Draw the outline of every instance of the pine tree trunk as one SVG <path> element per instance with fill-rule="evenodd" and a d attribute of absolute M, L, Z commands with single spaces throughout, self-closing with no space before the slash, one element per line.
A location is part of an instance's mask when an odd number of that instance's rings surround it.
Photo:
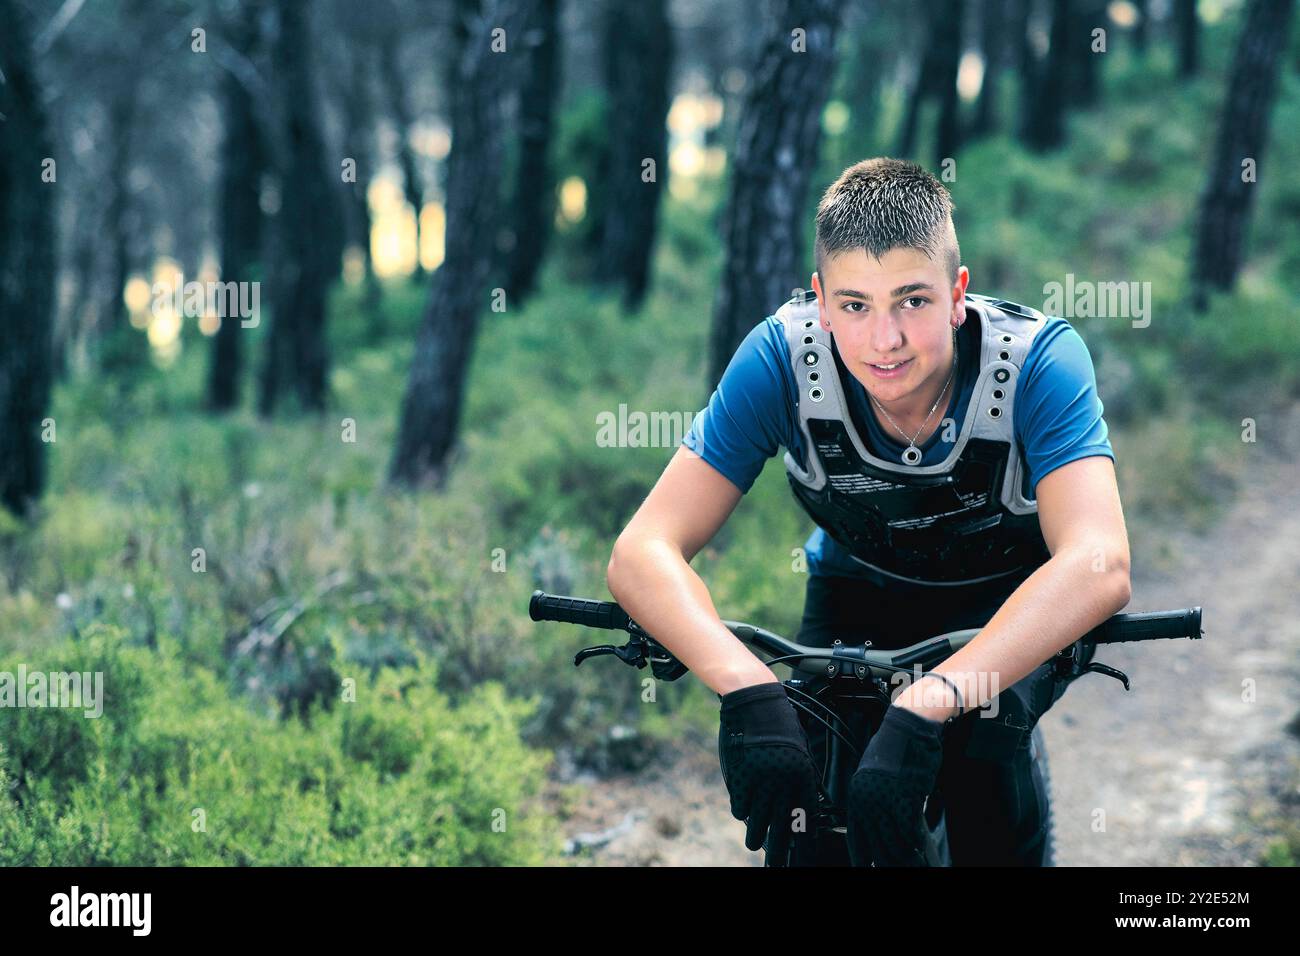
<path fill-rule="evenodd" d="M 1258 182 L 1248 181 L 1242 161 L 1252 159 L 1257 173 L 1262 173 L 1269 123 L 1275 99 L 1280 63 L 1287 44 L 1295 0 L 1251 0 L 1237 44 L 1210 171 L 1201 198 L 1191 281 L 1195 306 L 1205 308 L 1207 289 L 1232 290 L 1243 259 L 1245 233 Z M 1274 163 L 1279 175 L 1287 175 L 1287 170 Z"/>
<path fill-rule="evenodd" d="M 1149 0 L 1134 0 L 1134 6 L 1137 12 L 1137 21 L 1134 27 L 1133 34 L 1134 47 L 1137 54 L 1144 57 L 1148 51 L 1150 32 L 1150 21 Z"/>
<path fill-rule="evenodd" d="M 982 0 L 980 26 L 982 54 L 984 59 L 984 73 L 976 105 L 975 115 L 967 134 L 969 139 L 974 140 L 996 133 L 999 123 L 998 113 L 999 83 L 1008 36 L 1007 31 L 1006 0 Z"/>
<path fill-rule="evenodd" d="M 1200 29 L 1195 0 L 1175 0 L 1175 15 L 1178 43 L 1178 72 L 1180 77 L 1187 78 L 1196 75 L 1199 69 L 1199 35 Z M 1280 6 L 1286 6 L 1286 0 L 1280 0 Z"/>
<path fill-rule="evenodd" d="M 263 215 L 260 204 L 260 185 L 267 158 L 251 92 L 229 71 L 222 76 L 225 128 L 223 137 L 220 203 L 218 208 L 221 273 L 222 282 L 261 282 Z M 206 403 L 213 412 L 230 410 L 238 406 L 244 353 L 243 342 L 249 332 L 239 314 L 223 315 L 211 345 Z M 257 42 L 257 12 L 248 4 L 238 11 L 239 18 L 230 38 L 242 54 L 251 55 Z"/>
<path fill-rule="evenodd" d="M 107 289 L 103 290 L 95 334 L 97 365 L 102 374 L 128 387 L 133 383 L 135 372 L 149 361 L 149 348 L 145 335 L 130 326 L 124 293 L 133 263 L 132 252 L 137 230 L 138 212 L 133 208 L 129 188 L 131 158 L 135 141 L 134 124 L 139 80 L 133 77 L 123 79 L 120 87 L 111 96 L 108 108 L 108 162 L 104 180 L 107 195 L 103 225 L 109 263 Z"/>
<path fill-rule="evenodd" d="M 962 28 L 965 12 L 963 0 L 944 0 L 941 6 L 941 14 L 933 40 L 941 68 L 936 75 L 941 106 L 938 117 L 934 144 L 936 169 L 941 168 L 946 159 L 954 159 L 961 144 L 961 130 L 957 84 L 959 63 L 962 55 Z"/>
<path fill-rule="evenodd" d="M 449 456 L 458 435 L 466 377 L 481 312 L 490 304 L 491 291 L 487 286 L 500 212 L 498 183 L 503 157 L 502 103 L 518 79 L 526 51 L 521 35 L 537 0 L 488 0 L 484 15 L 474 20 L 468 41 L 457 46 L 457 81 L 451 89 L 452 150 L 448 158 L 447 184 L 446 259 L 435 272 L 410 371 L 389 478 L 393 484 L 415 486 L 428 482 L 440 487 L 445 480 Z M 506 52 L 491 52 L 492 29 L 504 29 Z"/>
<path fill-rule="evenodd" d="M 1065 139 L 1064 113 L 1072 22 L 1072 5 L 1070 0 L 1053 0 L 1049 51 L 1045 57 L 1036 62 L 1030 84 L 1032 107 L 1027 132 L 1026 144 L 1038 153 L 1060 148 Z"/>
<path fill-rule="evenodd" d="M 380 68 L 379 72 L 393 121 L 398 131 L 397 150 L 398 163 L 402 173 L 404 194 L 407 203 L 412 207 L 415 218 L 416 240 L 416 257 L 413 280 L 421 281 L 425 273 L 420 255 L 421 241 L 421 225 L 420 218 L 424 202 L 423 187 L 410 137 L 413 120 L 407 101 L 398 54 L 400 49 L 399 38 L 389 36 L 379 57 Z"/>
<path fill-rule="evenodd" d="M 343 183 L 344 197 L 343 204 L 349 241 L 362 255 L 364 292 L 363 303 L 369 335 L 376 340 L 384 334 L 382 310 L 380 304 L 381 290 L 376 277 L 371 252 L 372 219 L 368 203 L 368 189 L 373 179 L 376 164 L 373 146 L 373 105 L 368 78 L 373 63 L 370 48 L 361 45 L 348 52 L 348 81 L 339 93 L 344 117 L 345 155 L 355 160 L 355 181 Z"/>
<path fill-rule="evenodd" d="M 270 416 L 286 393 L 293 396 L 302 410 L 323 411 L 327 396 L 328 356 L 325 332 L 327 291 L 339 272 L 341 253 L 341 214 L 320 129 L 310 56 L 312 42 L 306 7 L 296 0 L 279 0 L 280 17 L 274 46 L 275 92 L 283 134 L 284 149 L 279 174 L 281 205 L 272 231 L 275 237 L 272 283 L 273 305 L 259 400 L 259 414 Z"/>
<path fill-rule="evenodd" d="M 612 3 L 607 7 L 604 52 L 606 85 L 610 93 L 608 175 L 597 185 L 606 192 L 595 278 L 599 283 L 622 286 L 625 309 L 636 310 L 646 293 L 660 197 L 668 186 L 669 170 L 667 120 L 672 72 L 673 44 L 666 0 L 640 0 L 635 4 Z M 649 181 L 645 160 L 654 160 L 654 179 Z"/>
<path fill-rule="evenodd" d="M 836 33 L 842 6 L 834 0 L 782 0 L 763 46 L 741 112 L 731 164 L 730 193 L 724 228 L 726 259 L 714 311 L 709 360 L 710 388 L 715 387 L 736 349 L 750 329 L 786 301 L 795 287 L 805 287 L 810 277 L 803 238 L 807 191 L 819 157 L 822 115 L 834 70 Z M 805 52 L 792 51 L 792 29 L 804 30 Z"/>
<path fill-rule="evenodd" d="M 1073 82 L 1069 102 L 1071 107 L 1088 108 L 1095 106 L 1099 100 L 1099 73 L 1105 54 L 1092 52 L 1093 40 L 1092 31 L 1097 28 L 1107 29 L 1107 22 L 1105 0 L 1075 0 L 1075 28 L 1069 41 L 1071 50 L 1070 62 L 1074 70 Z"/>
<path fill-rule="evenodd" d="M 1009 34 L 1016 42 L 1016 68 L 1019 75 L 1018 92 L 1019 111 L 1014 133 L 1020 141 L 1027 144 L 1032 136 L 1031 130 L 1034 120 L 1034 103 L 1037 95 L 1038 71 L 1037 59 L 1031 37 L 1031 27 L 1033 7 L 1032 0 L 1012 0 L 1013 5 Z"/>
<path fill-rule="evenodd" d="M 55 256 L 53 205 L 57 184 L 42 182 L 43 160 L 52 156 L 43 102 L 30 50 L 31 27 L 23 2 L 0 0 L 0 116 L 0 265 L 0 505 L 22 518 L 31 515 L 44 489 L 46 478 L 46 443 L 42 440 L 43 422 L 49 411 L 52 376 L 52 334 L 54 314 Z"/>
<path fill-rule="evenodd" d="M 519 117 L 519 162 L 511 212 L 514 244 L 510 254 L 505 288 L 512 307 L 519 308 L 533 289 L 554 225 L 555 208 L 554 179 L 549 160 L 555 104 L 560 92 L 559 64 L 561 58 L 559 24 L 559 0 L 540 0 L 536 7 L 538 20 L 529 27 L 529 54 L 528 77 L 521 90 Z"/>

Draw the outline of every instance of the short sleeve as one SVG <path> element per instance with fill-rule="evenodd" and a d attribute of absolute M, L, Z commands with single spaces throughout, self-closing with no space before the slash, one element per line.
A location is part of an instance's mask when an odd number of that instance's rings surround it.
<path fill-rule="evenodd" d="M 1103 406 L 1097 390 L 1093 362 L 1084 340 L 1068 322 L 1058 317 L 1049 317 L 1046 325 L 1034 339 L 1018 384 L 1014 409 L 1015 425 L 1029 474 L 1030 493 L 1036 497 L 1036 483 L 1053 470 L 1078 459 L 1100 455 L 1115 458 L 1108 436 L 1108 429 L 1103 417 Z"/>
<path fill-rule="evenodd" d="M 780 322 L 769 316 L 749 332 L 734 354 L 706 407 L 697 414 L 682 443 L 727 478 L 744 493 L 748 492 L 768 459 L 775 455 L 780 446 L 788 447 L 793 425 L 793 372 L 789 370 L 788 349 Z"/>

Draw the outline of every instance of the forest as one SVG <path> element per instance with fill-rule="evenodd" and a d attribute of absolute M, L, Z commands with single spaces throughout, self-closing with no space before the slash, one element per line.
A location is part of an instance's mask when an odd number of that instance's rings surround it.
<path fill-rule="evenodd" d="M 1134 607 L 1205 606 L 1202 647 L 1131 651 L 1132 695 L 1111 686 L 1075 709 L 1077 741 L 1122 697 L 1155 733 L 1214 710 L 1175 689 L 1195 673 L 1249 741 L 1174 784 L 1210 796 L 1143 860 L 1190 865 L 1288 865 L 1300 858 L 1297 588 L 1300 426 L 1300 175 L 1300 47 L 1291 0 L 317 0 L 0 0 L 0 676 L 0 824 L 0 865 L 582 865 L 752 862 L 716 771 L 717 699 L 695 679 L 651 682 L 610 660 L 573 667 L 574 652 L 609 635 L 528 620 L 533 590 L 606 600 L 609 553 L 750 330 L 810 281 L 817 200 L 846 166 L 875 155 L 918 161 L 949 188 L 971 289 L 1069 318 L 1095 363 L 1133 550 Z M 793 503 L 778 455 L 723 529 L 693 561 L 722 616 L 793 635 L 805 593 L 800 550 L 813 524 Z M 102 675 L 102 713 L 17 702 L 18 673 Z M 1103 772 L 1103 737 L 1056 792 Z M 664 820 L 666 801 L 699 792 L 700 818 Z M 1100 863 L 1083 841 L 1062 840 L 1062 863 Z M 642 836 L 618 836 L 625 809 L 648 807 Z M 729 851 L 686 837 L 696 825 L 726 830 Z M 1242 704 L 1242 681 L 1258 679 L 1259 701 Z M 690 783 L 710 761 L 717 782 Z M 1077 789 L 1078 814 L 1097 797 Z"/>

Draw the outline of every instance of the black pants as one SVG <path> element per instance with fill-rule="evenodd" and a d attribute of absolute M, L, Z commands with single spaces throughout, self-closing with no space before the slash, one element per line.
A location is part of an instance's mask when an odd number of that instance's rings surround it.
<path fill-rule="evenodd" d="M 996 718 L 967 713 L 946 728 L 939 786 L 944 802 L 952 864 L 1043 866 L 1050 810 L 1048 792 L 1031 734 L 1039 718 L 1062 696 L 1066 684 L 1055 679 L 1049 661 L 998 695 Z M 809 576 L 799 642 L 814 646 L 829 646 L 836 638 L 850 644 L 872 639 L 874 648 L 899 648 L 947 631 L 986 625 L 1019 582 L 995 589 L 948 589 L 920 594 L 883 589 L 857 578 Z M 819 763 L 824 753 L 824 736 L 811 732 L 810 744 Z"/>

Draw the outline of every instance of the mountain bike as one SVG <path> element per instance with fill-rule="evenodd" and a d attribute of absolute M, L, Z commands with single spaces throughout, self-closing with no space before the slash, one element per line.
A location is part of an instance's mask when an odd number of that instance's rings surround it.
<path fill-rule="evenodd" d="M 796 841 L 778 860 L 765 843 L 765 866 L 848 866 L 847 805 L 848 784 L 891 701 L 890 676 L 901 673 L 916 679 L 957 652 L 980 632 L 979 627 L 952 631 L 895 650 L 873 649 L 871 640 L 849 645 L 837 640 L 829 648 L 801 645 L 755 625 L 723 620 L 730 632 L 751 648 L 774 656 L 766 664 L 785 664 L 796 674 L 782 683 L 808 734 L 823 733 L 825 745 L 814 759 L 818 776 L 818 807 L 810 817 L 810 839 Z M 609 644 L 587 647 L 575 654 L 575 667 L 592 657 L 614 655 L 628 665 L 642 669 L 649 665 L 658 680 L 673 681 L 686 674 L 687 668 L 613 602 L 547 594 L 534 590 L 529 603 L 529 618 L 626 632 L 630 638 L 622 647 Z M 1200 606 L 1180 610 L 1116 614 L 1056 654 L 1051 660 L 1055 680 L 1067 684 L 1086 673 L 1097 672 L 1117 679 L 1130 690 L 1127 674 L 1092 660 L 1097 646 L 1159 639 L 1202 638 Z M 928 866 L 952 866 L 941 787 L 936 786 L 922 809 L 928 840 L 925 854 Z M 1029 747 L 1046 778 L 1046 754 L 1040 729 L 1035 724 Z M 1051 833 L 1048 829 L 1047 865 L 1051 865 Z"/>

